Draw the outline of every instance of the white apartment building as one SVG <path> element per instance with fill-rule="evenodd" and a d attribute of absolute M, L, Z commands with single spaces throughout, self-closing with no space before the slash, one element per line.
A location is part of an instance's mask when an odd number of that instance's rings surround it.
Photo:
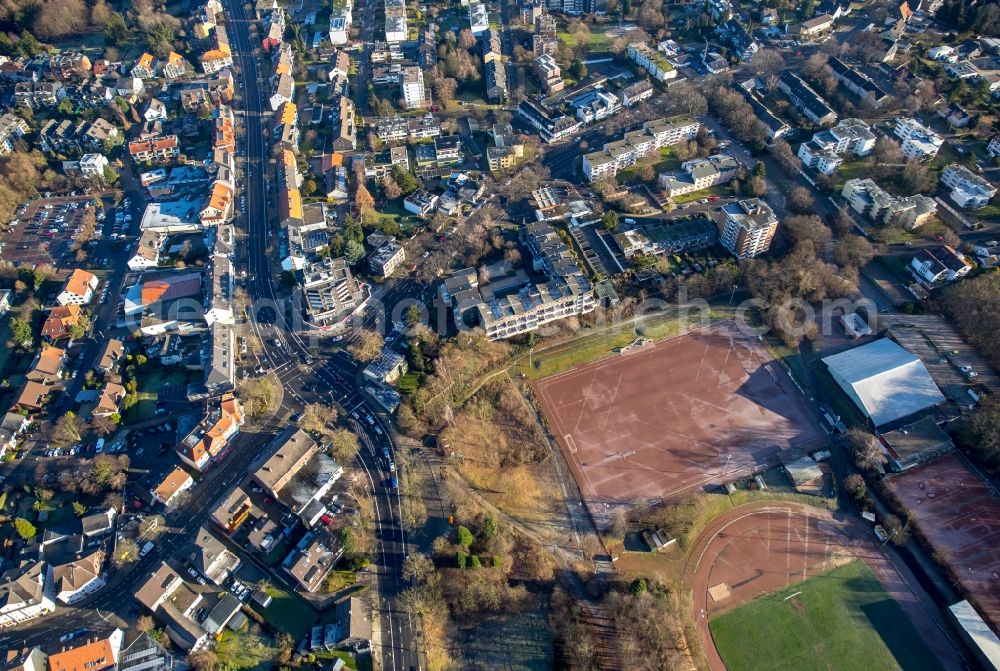
<path fill-rule="evenodd" d="M 700 125 L 699 121 L 686 117 L 670 119 L 661 119 L 645 123 L 642 129 L 626 133 L 621 140 L 605 144 L 603 149 L 583 156 L 583 171 L 589 182 L 605 176 L 614 176 L 618 170 L 631 166 L 641 157 L 665 147 L 696 138 Z"/>
<path fill-rule="evenodd" d="M 401 86 L 404 103 L 407 109 L 417 109 L 426 106 L 427 102 L 423 71 L 419 66 L 408 66 L 403 69 L 401 77 Z"/>
<path fill-rule="evenodd" d="M 724 154 L 718 154 L 712 156 L 690 160 L 683 163 L 681 167 L 683 172 L 677 173 L 664 173 L 659 176 L 660 186 L 668 197 L 672 198 L 704 189 L 731 181 L 738 174 L 740 165 L 734 157 Z"/>
<path fill-rule="evenodd" d="M 849 153 L 858 156 L 864 156 L 870 153 L 875 143 L 875 136 L 868 125 L 860 119 L 850 118 L 841 120 L 835 127 L 815 133 L 811 140 L 800 145 L 798 155 L 805 165 L 828 175 L 836 171 L 843 162 L 842 155 Z"/>
<path fill-rule="evenodd" d="M 651 77 L 661 82 L 677 77 L 677 70 L 669 62 L 665 56 L 644 43 L 633 43 L 628 45 L 627 52 L 628 57 L 649 73 Z"/>
<path fill-rule="evenodd" d="M 762 199 L 752 198 L 728 204 L 723 209 L 726 216 L 726 221 L 721 238 L 722 244 L 735 256 L 740 259 L 755 257 L 768 251 L 778 225 L 778 220 L 769 206 Z"/>
<path fill-rule="evenodd" d="M 997 190 L 990 182 L 961 165 L 957 164 L 951 164 L 941 173 L 941 182 L 951 190 L 949 194 L 952 200 L 962 208 L 979 209 L 987 205 L 992 197 L 996 194 Z"/>
<path fill-rule="evenodd" d="M 935 156 L 943 143 L 943 138 L 913 118 L 899 117 L 895 121 L 894 134 L 900 138 L 902 150 L 906 157 L 912 159 L 921 159 Z"/>
<path fill-rule="evenodd" d="M 484 32 L 489 29 L 489 21 L 487 9 L 484 4 L 477 2 L 469 3 L 469 14 L 470 30 L 475 37 L 481 37 Z"/>
<path fill-rule="evenodd" d="M 80 170 L 81 174 L 85 177 L 92 178 L 98 178 L 103 177 L 104 171 L 109 165 L 109 161 L 104 155 L 97 153 L 89 153 L 82 156 L 79 162 Z"/>
<path fill-rule="evenodd" d="M 897 224 L 911 230 L 920 226 L 937 211 L 936 200 L 923 195 L 917 195 L 906 197 L 897 197 L 886 192 L 871 179 L 853 179 L 846 182 L 841 193 L 853 210 L 875 221 L 886 225 Z"/>

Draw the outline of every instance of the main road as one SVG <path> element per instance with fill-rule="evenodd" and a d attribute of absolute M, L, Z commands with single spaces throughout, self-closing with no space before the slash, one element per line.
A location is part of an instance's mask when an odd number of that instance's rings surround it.
<path fill-rule="evenodd" d="M 274 265 L 268 255 L 272 231 L 268 167 L 269 149 L 265 129 L 272 113 L 260 88 L 268 86 L 259 69 L 263 65 L 261 49 L 251 40 L 251 24 L 244 5 L 235 0 L 224 0 L 230 42 L 242 92 L 244 189 L 247 204 L 243 219 L 246 230 L 246 255 L 249 278 L 248 289 L 251 301 L 247 319 L 262 347 L 261 365 L 277 375 L 283 386 L 283 405 L 291 397 L 301 401 L 321 387 L 326 387 L 345 409 L 367 420 L 352 422 L 364 446 L 359 455 L 359 461 L 367 477 L 374 496 L 375 528 L 378 552 L 372 569 L 377 576 L 380 648 L 383 668 L 407 671 L 421 667 L 410 616 L 395 610 L 396 597 L 404 587 L 401 572 L 407 549 L 406 535 L 401 523 L 401 503 L 398 491 L 390 487 L 385 461 L 379 458 L 382 449 L 394 450 L 394 445 L 379 417 L 370 409 L 357 386 L 357 367 L 342 351 L 313 362 L 305 340 L 310 334 L 298 332 L 286 317 L 285 300 L 278 292 L 272 277 Z"/>

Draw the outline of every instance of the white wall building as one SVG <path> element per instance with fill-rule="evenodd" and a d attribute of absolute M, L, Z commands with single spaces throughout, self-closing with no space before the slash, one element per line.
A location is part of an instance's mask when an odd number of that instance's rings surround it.
<path fill-rule="evenodd" d="M 919 160 L 925 158 L 935 156 L 943 143 L 943 138 L 913 118 L 899 117 L 895 121 L 894 134 L 901 139 L 902 151 L 907 158 Z"/>
<path fill-rule="evenodd" d="M 959 164 L 951 164 L 941 173 L 941 182 L 952 190 L 949 195 L 955 203 L 964 208 L 979 209 L 987 205 L 996 193 L 997 189 L 986 179 L 974 173 L 967 168 Z"/>

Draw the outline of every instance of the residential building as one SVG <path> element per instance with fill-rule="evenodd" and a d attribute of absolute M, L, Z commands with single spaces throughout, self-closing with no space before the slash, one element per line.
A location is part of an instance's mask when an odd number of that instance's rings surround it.
<path fill-rule="evenodd" d="M 843 161 L 842 155 L 849 153 L 856 156 L 867 156 L 875 145 L 875 136 L 868 125 L 860 119 L 850 118 L 841 120 L 835 127 L 815 133 L 811 140 L 800 145 L 798 155 L 805 165 L 828 175 L 835 173 Z"/>
<path fill-rule="evenodd" d="M 630 229 L 615 234 L 615 239 L 626 258 L 632 258 L 639 254 L 653 255 L 672 254 L 685 251 L 699 250 L 713 245 L 717 239 L 717 230 L 715 225 L 709 218 L 700 218 L 689 221 Z"/>
<path fill-rule="evenodd" d="M 485 5 L 479 2 L 470 2 L 468 6 L 470 29 L 473 35 L 478 38 L 482 36 L 484 32 L 489 29 L 489 19 L 487 10 Z"/>
<path fill-rule="evenodd" d="M 403 68 L 401 78 L 402 97 L 404 102 L 404 106 L 408 109 L 418 109 L 426 106 L 427 100 L 423 72 L 419 66 L 408 66 Z"/>
<path fill-rule="evenodd" d="M 868 100 L 876 109 L 889 101 L 890 95 L 880 86 L 866 74 L 846 64 L 838 58 L 832 56 L 828 59 L 827 64 L 837 82 L 863 100 Z"/>
<path fill-rule="evenodd" d="M 759 198 L 751 198 L 728 204 L 723 209 L 726 219 L 720 241 L 738 259 L 752 258 L 767 252 L 777 229 L 778 221 L 769 205 Z"/>
<path fill-rule="evenodd" d="M 559 41 L 557 35 L 557 26 L 555 18 L 549 14 L 542 14 L 535 19 L 534 24 L 535 28 L 532 38 L 532 52 L 534 56 L 539 56 L 547 54 L 553 55 L 558 51 Z"/>
<path fill-rule="evenodd" d="M 895 122 L 894 134 L 901 139 L 901 147 L 904 154 L 908 159 L 918 159 L 931 158 L 936 155 L 943 143 L 943 138 L 939 135 L 913 118 L 905 117 L 896 117 Z"/>
<path fill-rule="evenodd" d="M 405 0 L 384 0 L 385 18 L 384 30 L 387 43 L 400 43 L 405 42 L 408 38 L 408 31 Z"/>
<path fill-rule="evenodd" d="M 273 453 L 251 477 L 263 488 L 277 499 L 282 490 L 309 461 L 319 450 L 319 445 L 305 432 L 294 427 L 288 427 L 274 439 L 271 445 Z"/>
<path fill-rule="evenodd" d="M 230 534 L 235 532 L 246 520 L 253 508 L 250 498 L 242 488 L 236 487 L 227 494 L 225 498 L 211 513 L 212 520 Z"/>
<path fill-rule="evenodd" d="M 974 173 L 964 166 L 956 163 L 948 166 L 941 174 L 941 182 L 950 189 L 950 198 L 962 208 L 979 209 L 986 206 L 997 192 L 996 187 L 983 177 Z"/>
<path fill-rule="evenodd" d="M 315 592 L 322 586 L 323 582 L 343 553 L 343 548 L 337 539 L 331 533 L 323 531 L 307 533 L 285 560 L 283 564 L 288 572 L 301 588 L 308 592 Z"/>
<path fill-rule="evenodd" d="M 155 57 L 151 54 L 147 53 L 143 53 L 139 58 L 133 67 L 130 72 L 133 77 L 145 80 L 154 78 L 155 72 Z"/>
<path fill-rule="evenodd" d="M 162 73 L 164 78 L 168 80 L 176 79 L 183 76 L 186 72 L 186 68 L 183 57 L 178 53 L 171 51 L 163 65 Z"/>
<path fill-rule="evenodd" d="M 174 503 L 178 496 L 192 487 L 194 483 L 193 479 L 190 474 L 178 467 L 174 467 L 151 492 L 152 497 L 164 506 L 168 508 Z"/>
<path fill-rule="evenodd" d="M 187 652 L 194 652 L 204 647 L 208 641 L 208 633 L 194 619 L 196 612 L 208 610 L 208 600 L 205 595 L 213 593 L 205 593 L 191 589 L 175 571 L 162 561 L 135 593 L 136 599 L 145 607 L 164 625 L 166 633 L 171 641 Z"/>
<path fill-rule="evenodd" d="M 908 267 L 918 278 L 928 284 L 934 284 L 953 281 L 961 278 L 968 274 L 972 268 L 965 256 L 949 246 L 942 245 L 921 249 L 916 254 Z"/>
<path fill-rule="evenodd" d="M 53 346 L 45 347 L 43 346 L 34 359 L 31 367 L 26 374 L 27 379 L 31 382 L 49 385 L 56 383 L 61 379 L 65 361 L 66 350 Z"/>
<path fill-rule="evenodd" d="M 692 140 L 696 138 L 700 124 L 697 120 L 686 117 L 679 117 L 670 119 L 661 119 L 645 123 L 640 130 L 625 133 L 622 139 L 606 144 L 603 149 L 583 155 L 583 171 L 589 182 L 607 176 L 613 176 L 620 170 L 635 164 L 638 159 L 650 153 L 683 141 Z"/>
<path fill-rule="evenodd" d="M 789 70 L 784 70 L 779 78 L 779 89 L 783 91 L 796 108 L 800 110 L 807 119 L 818 125 L 831 125 L 836 121 L 837 116 L 824 99 L 818 94 L 796 74 Z"/>
<path fill-rule="evenodd" d="M 53 590 L 59 602 L 69 605 L 76 603 L 92 595 L 107 584 L 101 572 L 105 554 L 101 550 L 95 549 L 68 562 L 52 567 Z"/>
<path fill-rule="evenodd" d="M 610 92 L 597 87 L 572 97 L 568 101 L 571 108 L 575 110 L 576 117 L 584 123 L 592 123 L 606 119 L 619 111 L 622 106 L 618 97 Z"/>
<path fill-rule="evenodd" d="M 233 68 L 233 60 L 228 38 L 224 26 L 219 25 L 214 28 L 214 46 L 201 54 L 200 59 L 203 71 L 207 74 L 214 74 L 224 69 Z"/>
<path fill-rule="evenodd" d="M 823 14 L 796 24 L 790 24 L 786 25 L 786 34 L 798 36 L 802 40 L 814 40 L 832 31 L 834 24 L 834 17 L 829 15 Z"/>
<path fill-rule="evenodd" d="M 438 196 L 423 189 L 418 189 L 404 199 L 404 208 L 409 211 L 420 216 L 427 216 L 433 213 L 438 201 Z"/>
<path fill-rule="evenodd" d="M 95 178 L 100 179 L 104 178 L 105 171 L 109 166 L 109 161 L 104 155 L 97 153 L 89 153 L 83 155 L 79 162 L 79 169 L 83 177 L 93 179 Z"/>
<path fill-rule="evenodd" d="M 344 320 L 364 302 L 364 292 L 352 275 L 348 265 L 343 258 L 331 259 L 327 258 L 308 263 L 300 272 L 300 282 L 310 323 L 322 326 L 343 325 Z"/>
<path fill-rule="evenodd" d="M 724 154 L 718 154 L 707 157 L 695 159 L 684 162 L 680 173 L 664 173 L 659 176 L 659 183 L 666 195 L 671 198 L 708 188 L 731 181 L 739 172 L 740 164 L 734 157 Z"/>
<path fill-rule="evenodd" d="M 124 633 L 121 629 L 117 628 L 108 633 L 77 638 L 72 641 L 69 648 L 49 655 L 48 662 L 49 671 L 116 671 Z"/>
<path fill-rule="evenodd" d="M 131 157 L 137 162 L 164 162 L 177 157 L 179 153 L 179 141 L 177 135 L 171 135 L 138 140 L 129 142 L 128 151 Z"/>
<path fill-rule="evenodd" d="M 582 127 L 582 122 L 557 111 L 549 111 L 538 99 L 529 99 L 521 102 L 518 108 L 518 116 L 527 123 L 537 130 L 541 138 L 548 143 L 557 142 L 577 132 Z"/>
<path fill-rule="evenodd" d="M 51 343 L 70 338 L 70 331 L 78 322 L 82 314 L 81 306 L 74 304 L 63 306 L 55 306 L 51 309 L 42 326 L 40 334 L 43 339 Z"/>
<path fill-rule="evenodd" d="M 661 82 L 665 82 L 677 76 L 677 71 L 664 55 L 644 43 L 630 43 L 627 48 L 627 56 L 640 67 L 646 70 L 653 79 Z"/>
<path fill-rule="evenodd" d="M 369 269 L 373 274 L 388 277 L 404 262 L 406 257 L 404 248 L 393 240 L 388 240 L 379 246 L 369 255 L 368 260 Z"/>
<path fill-rule="evenodd" d="M 0 155 L 5 155 L 11 153 L 14 148 L 14 143 L 30 131 L 30 127 L 26 121 L 20 117 L 8 112 L 0 116 Z"/>
<path fill-rule="evenodd" d="M 382 384 L 392 384 L 407 372 L 408 368 L 405 357 L 386 347 L 377 358 L 369 363 L 363 370 L 363 376 L 368 380 Z"/>
<path fill-rule="evenodd" d="M 995 158 L 1000 155 L 1000 134 L 992 138 L 989 143 L 987 149 L 988 154 L 991 158 Z"/>
<path fill-rule="evenodd" d="M 621 95 L 621 104 L 625 107 L 629 107 L 652 97 L 654 90 L 652 83 L 648 80 L 643 80 L 622 89 Z"/>
<path fill-rule="evenodd" d="M 55 611 L 55 596 L 51 579 L 45 563 L 36 559 L 23 558 L 5 562 L 3 571 L 0 575 L 0 627 L 7 627 L 28 621 Z M 46 671 L 44 666 L 38 671 Z"/>
<path fill-rule="evenodd" d="M 564 88 L 564 82 L 561 76 L 561 69 L 556 62 L 552 55 L 546 53 L 534 59 L 532 64 L 533 70 L 540 82 L 544 91 L 549 95 L 559 92 Z"/>
<path fill-rule="evenodd" d="M 147 633 L 140 633 L 135 640 L 121 651 L 119 659 L 118 671 L 178 671 L 183 667 L 182 662 L 158 643 Z"/>
<path fill-rule="evenodd" d="M 241 560 L 204 528 L 200 527 L 194 540 L 184 554 L 185 559 L 189 565 L 215 585 L 222 585 L 236 570 L 240 566 Z"/>
<path fill-rule="evenodd" d="M 902 197 L 893 196 L 885 191 L 872 180 L 859 178 L 846 181 L 841 194 L 853 210 L 876 222 L 888 225 L 899 225 L 911 230 L 920 226 L 936 213 L 936 202 L 931 198 L 921 195 Z"/>
<path fill-rule="evenodd" d="M 28 418 L 16 412 L 8 411 L 0 421 L 0 458 L 9 450 L 15 449 L 19 444 L 21 436 L 26 432 L 30 425 Z M 0 626 L 2 626 L 2 621 L 0 621 Z"/>
<path fill-rule="evenodd" d="M 64 284 L 62 289 L 56 298 L 57 303 L 62 306 L 73 304 L 82 305 L 88 304 L 92 300 L 94 292 L 100 283 L 95 275 L 81 269 L 74 269 Z"/>
<path fill-rule="evenodd" d="M 747 83 L 738 85 L 737 90 L 742 93 L 753 110 L 759 121 L 763 124 L 769 140 L 777 139 L 791 132 L 791 127 L 771 111 L 762 101 L 752 83 L 748 88 L 747 84 L 757 81 L 754 79 Z"/>
<path fill-rule="evenodd" d="M 506 76 L 506 71 L 504 62 L 499 58 L 487 60 L 484 66 L 484 73 L 486 96 L 488 100 L 495 103 L 504 101 L 508 95 L 508 90 Z"/>
<path fill-rule="evenodd" d="M 749 61 L 759 49 L 759 45 L 753 37 L 750 31 L 738 18 L 733 17 L 717 25 L 716 32 L 723 45 L 730 49 L 735 54 L 745 61 Z"/>
<path fill-rule="evenodd" d="M 206 471 L 212 461 L 221 459 L 226 455 L 245 420 L 242 404 L 232 393 L 222 394 L 216 406 L 210 409 L 205 418 L 178 443 L 175 450 L 183 462 L 200 472 Z"/>
<path fill-rule="evenodd" d="M 108 338 L 103 341 L 96 358 L 95 368 L 102 374 L 112 371 L 125 354 L 124 344 L 121 340 L 114 338 Z"/>
<path fill-rule="evenodd" d="M 295 84 L 294 79 L 290 73 L 281 73 L 278 77 L 277 83 L 274 91 L 268 100 L 272 111 L 276 111 L 285 103 L 293 101 L 295 90 Z"/>

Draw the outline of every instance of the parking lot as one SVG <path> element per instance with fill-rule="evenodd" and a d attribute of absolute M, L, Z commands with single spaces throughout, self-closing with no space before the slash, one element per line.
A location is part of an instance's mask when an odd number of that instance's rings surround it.
<path fill-rule="evenodd" d="M 75 267 L 75 255 L 72 244 L 80 232 L 86 203 L 92 199 L 87 196 L 42 199 L 23 205 L 9 229 L 3 234 L 0 258 L 17 266 L 51 265 L 57 268 Z M 99 219 L 98 230 L 101 223 Z"/>

